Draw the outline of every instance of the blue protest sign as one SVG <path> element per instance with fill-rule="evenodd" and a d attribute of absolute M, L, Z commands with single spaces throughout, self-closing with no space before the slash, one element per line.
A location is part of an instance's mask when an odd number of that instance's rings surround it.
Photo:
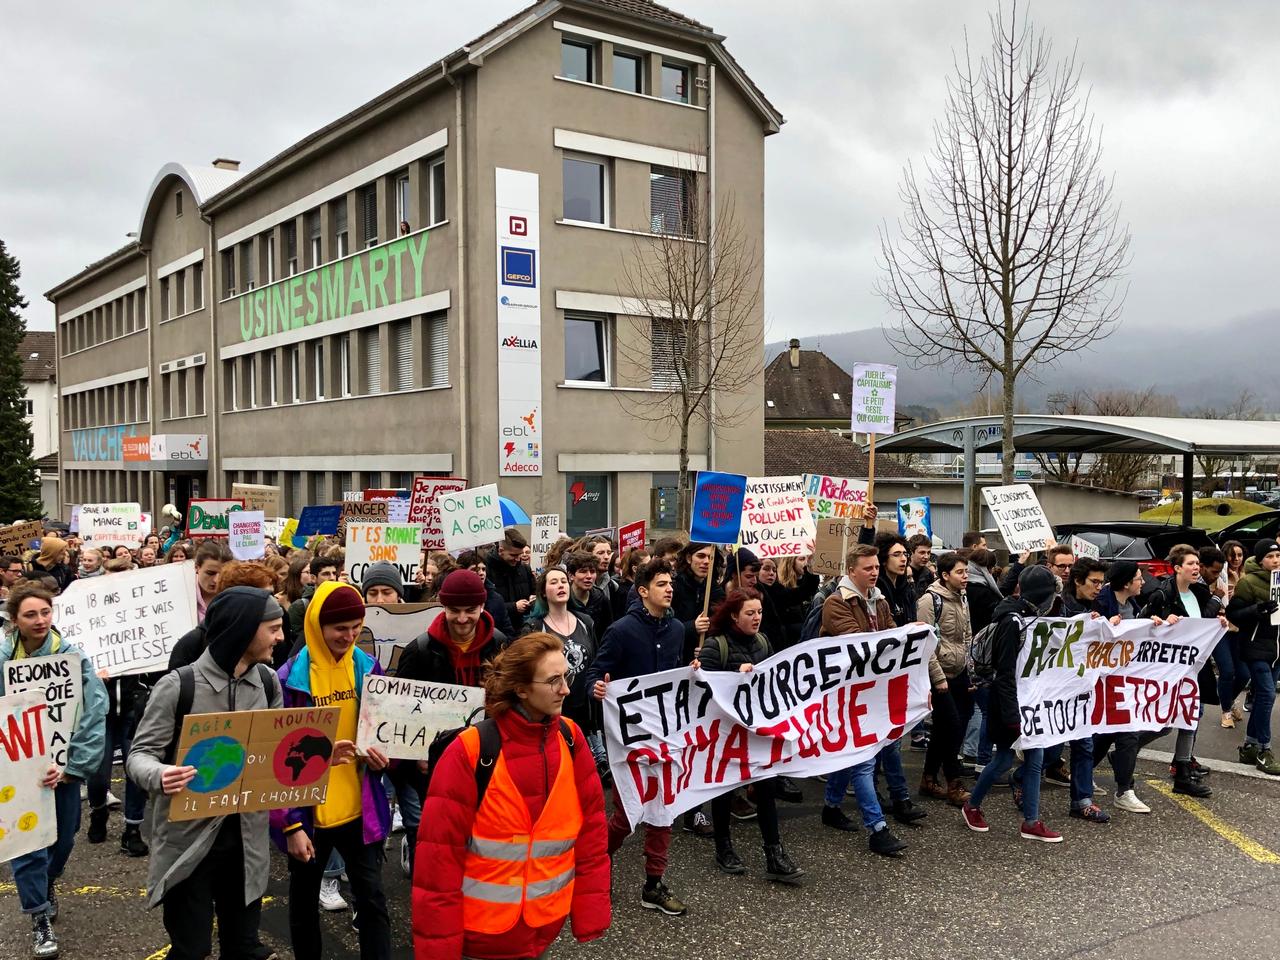
<path fill-rule="evenodd" d="M 690 525 L 690 541 L 724 545 L 736 543 L 739 537 L 747 477 L 743 475 L 705 471 L 698 474 L 693 497 Z"/>
<path fill-rule="evenodd" d="M 306 538 L 317 535 L 336 535 L 342 512 L 342 505 L 320 505 L 304 506 L 298 520 L 297 528 L 294 535 L 294 547 L 305 547 Z"/>
<path fill-rule="evenodd" d="M 907 538 L 919 534 L 932 537 L 930 502 L 928 497 L 897 499 L 898 530 L 900 535 Z"/>

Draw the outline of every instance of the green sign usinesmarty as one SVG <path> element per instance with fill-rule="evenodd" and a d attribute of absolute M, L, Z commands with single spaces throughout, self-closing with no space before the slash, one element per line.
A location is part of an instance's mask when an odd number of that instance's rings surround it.
<path fill-rule="evenodd" d="M 361 254 L 338 261 L 245 293 L 239 297 L 240 331 L 244 341 L 337 319 L 423 296 L 424 266 L 428 234 L 421 232 L 372 249 Z"/>

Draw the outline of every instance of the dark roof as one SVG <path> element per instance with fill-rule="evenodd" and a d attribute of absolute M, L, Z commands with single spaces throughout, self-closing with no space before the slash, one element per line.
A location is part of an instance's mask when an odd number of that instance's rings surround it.
<path fill-rule="evenodd" d="M 23 367 L 22 379 L 27 382 L 54 380 L 56 371 L 55 362 L 55 334 L 50 331 L 27 332 L 18 348 Z"/>
<path fill-rule="evenodd" d="M 638 18 L 650 20 L 665 24 L 695 29 L 701 31 L 710 32 L 711 28 L 691 18 L 649 0 L 578 0 L 588 5 Z"/>
<path fill-rule="evenodd" d="M 39 472 L 44 473 L 57 473 L 59 469 L 59 454 L 54 452 L 36 460 L 36 465 Z"/>
<path fill-rule="evenodd" d="M 786 476 L 807 473 L 816 473 L 849 478 L 865 478 L 868 473 L 869 462 L 866 454 L 849 438 L 827 430 L 816 429 L 812 430 L 769 429 L 764 431 L 764 467 L 766 476 Z M 877 460 L 877 479 L 911 479 L 923 476 L 920 472 L 880 456 Z"/>
<path fill-rule="evenodd" d="M 799 350 L 799 366 L 792 368 L 789 350 L 784 350 L 767 367 L 765 373 L 766 422 L 774 420 L 830 420 L 848 424 L 851 417 L 852 376 L 821 351 Z"/>

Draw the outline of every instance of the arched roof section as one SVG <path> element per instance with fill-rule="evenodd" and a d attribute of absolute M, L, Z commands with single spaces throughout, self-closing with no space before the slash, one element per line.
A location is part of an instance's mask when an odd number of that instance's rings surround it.
<path fill-rule="evenodd" d="M 185 184 L 198 207 L 202 207 L 208 198 L 228 187 L 243 176 L 240 171 L 205 165 L 170 162 L 160 168 L 147 190 L 137 230 L 139 241 L 145 243 L 153 227 L 167 189 L 166 183 L 176 180 Z"/>

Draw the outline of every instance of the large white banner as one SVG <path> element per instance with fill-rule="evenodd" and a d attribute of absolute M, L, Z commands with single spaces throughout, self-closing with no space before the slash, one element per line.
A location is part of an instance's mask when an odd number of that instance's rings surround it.
<path fill-rule="evenodd" d="M 738 543 L 755 553 L 761 559 L 812 554 L 816 529 L 802 475 L 772 477 L 747 477 Z"/>
<path fill-rule="evenodd" d="M 85 655 L 92 660 L 95 672 L 115 677 L 167 669 L 171 649 L 183 635 L 196 627 L 196 582 L 192 560 L 73 581 L 63 593 L 54 599 L 54 621 L 65 639 L 79 643 Z"/>
<path fill-rule="evenodd" d="M 1225 631 L 1216 619 L 1184 618 L 1173 624 L 1156 625 L 1152 620 L 1126 620 L 1113 627 L 1106 619 L 1074 618 L 1039 618 L 1023 621 L 1024 637 L 1018 656 L 1018 699 L 1020 710 L 1020 748 L 1045 747 L 1099 733 L 1159 730 L 1168 727 L 1194 729 L 1198 725 L 1200 698 L 1197 676 Z"/>
<path fill-rule="evenodd" d="M 495 176 L 497 274 L 496 279 L 498 345 L 498 368 L 497 373 L 500 476 L 542 476 L 541 316 L 540 309 L 539 181 L 538 174 L 496 167 Z"/>
<path fill-rule="evenodd" d="M 610 682 L 604 704 L 604 721 L 612 774 L 630 822 L 669 825 L 683 812 L 747 781 L 783 775 L 806 777 L 835 771 L 872 758 L 888 743 L 898 739 L 929 712 L 928 662 L 937 644 L 932 628 L 912 625 L 883 632 L 814 639 L 778 653 L 747 673 L 694 671 L 685 668 Z"/>

